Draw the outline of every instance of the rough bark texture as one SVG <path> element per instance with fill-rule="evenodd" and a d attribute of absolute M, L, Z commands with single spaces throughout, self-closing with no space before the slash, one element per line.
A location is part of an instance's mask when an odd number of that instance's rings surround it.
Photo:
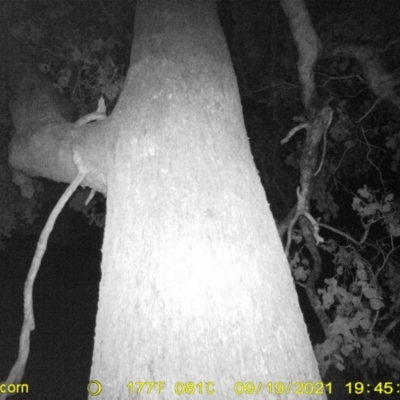
<path fill-rule="evenodd" d="M 280 0 L 280 3 L 287 17 L 293 37 L 296 42 L 299 56 L 298 65 L 299 78 L 301 85 L 302 101 L 305 108 L 307 109 L 311 108 L 317 94 L 314 76 L 314 67 L 318 56 L 318 52 L 321 46 L 317 35 L 312 25 L 309 13 L 303 0 Z"/>
<path fill-rule="evenodd" d="M 123 92 L 113 116 L 120 129 L 107 183 L 107 215 L 102 267 L 102 276 L 91 379 L 101 382 L 104 398 L 131 399 L 130 389 L 138 391 L 137 381 L 165 382 L 165 389 L 157 395 L 155 387 L 147 398 L 168 399 L 177 398 L 174 389 L 175 382 L 213 383 L 217 399 L 231 399 L 238 395 L 234 392 L 235 382 L 274 383 L 317 382 L 320 378 L 285 255 L 251 155 L 244 126 L 238 90 L 226 43 L 212 1 L 147 0 L 138 2 L 131 65 Z M 273 388 L 271 394 L 265 385 L 261 390 L 262 398 L 282 398 Z M 191 398 L 204 398 L 197 385 Z M 294 385 L 285 399 L 296 399 Z"/>

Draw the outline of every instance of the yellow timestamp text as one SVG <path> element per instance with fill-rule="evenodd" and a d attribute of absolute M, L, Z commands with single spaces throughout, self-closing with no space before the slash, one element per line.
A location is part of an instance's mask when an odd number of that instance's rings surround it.
<path fill-rule="evenodd" d="M 345 386 L 349 394 L 360 395 L 366 394 L 373 393 L 384 396 L 388 396 L 392 395 L 398 397 L 400 394 L 400 383 L 388 381 L 389 382 L 378 382 L 373 384 L 369 383 L 357 382 L 348 382 Z"/>
<path fill-rule="evenodd" d="M 174 385 L 174 390 L 175 394 L 179 395 L 208 394 L 210 395 L 216 393 L 214 388 L 215 384 L 211 381 L 207 382 L 194 382 L 190 381 L 188 382 L 176 382 Z M 126 385 L 128 388 L 130 395 L 135 393 L 139 394 L 144 393 L 149 394 L 154 392 L 160 394 L 165 388 L 165 382 L 163 381 L 156 382 L 150 381 L 141 381 L 137 382 L 130 382 Z"/>
<path fill-rule="evenodd" d="M 236 382 L 234 385 L 234 393 L 238 395 L 248 395 L 265 393 L 270 395 L 275 394 L 282 395 L 282 394 L 313 395 L 322 395 L 326 393 L 331 394 L 332 392 L 332 383 L 316 382 L 302 382 L 300 381 L 283 383 L 285 382 L 252 382 L 248 381 L 246 382 Z"/>

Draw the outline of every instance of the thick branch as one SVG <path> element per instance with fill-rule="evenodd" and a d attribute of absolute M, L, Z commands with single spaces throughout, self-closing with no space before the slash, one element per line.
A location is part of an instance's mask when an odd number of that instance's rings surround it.
<path fill-rule="evenodd" d="M 282 235 L 286 226 L 288 226 L 286 252 L 288 256 L 293 227 L 298 219 L 306 245 L 313 259 L 313 269 L 309 276 L 305 287 L 308 298 L 319 319 L 326 336 L 328 335 L 330 321 L 320 301 L 316 291 L 316 282 L 321 274 L 322 266 L 322 260 L 316 245 L 322 240 L 318 233 L 318 225 L 310 213 L 310 199 L 312 195 L 314 177 L 321 169 L 325 152 L 328 129 L 332 120 L 332 109 L 328 106 L 324 106 L 317 94 L 314 76 L 314 67 L 317 60 L 320 45 L 318 37 L 312 26 L 311 21 L 303 0 L 281 0 L 281 4 L 288 19 L 292 33 L 298 49 L 299 57 L 298 67 L 302 93 L 302 102 L 308 113 L 309 119 L 306 125 L 302 124 L 299 128 L 306 128 L 306 137 L 302 152 L 300 167 L 301 174 L 300 183 L 297 193 L 298 200 L 295 213 L 289 224 L 285 223 L 281 225 L 280 234 Z M 324 149 L 322 157 L 318 157 L 322 138 L 324 138 Z M 283 142 L 290 140 L 290 134 Z M 318 171 L 316 164 L 320 159 Z M 296 132 L 295 127 L 290 133 Z"/>
<path fill-rule="evenodd" d="M 395 90 L 395 86 L 399 84 L 399 80 L 387 71 L 382 62 L 379 51 L 369 46 L 341 45 L 325 54 L 325 57 L 332 56 L 339 56 L 356 59 L 360 63 L 364 77 L 368 83 L 371 90 L 378 98 L 386 100 L 392 103 L 396 107 L 400 110 L 400 99 Z"/>
<path fill-rule="evenodd" d="M 281 0 L 280 3 L 288 19 L 293 37 L 296 43 L 299 56 L 298 66 L 299 78 L 301 85 L 303 103 L 306 109 L 310 108 L 314 97 L 316 94 L 316 87 L 314 77 L 314 66 L 318 57 L 318 52 L 321 46 L 317 35 L 312 25 L 309 13 L 303 1 L 301 0 Z"/>
<path fill-rule="evenodd" d="M 44 177 L 55 181 L 69 183 L 74 179 L 77 173 L 77 168 L 73 161 L 72 147 L 75 143 L 87 166 L 89 171 L 82 184 L 102 193 L 106 193 L 106 185 L 105 178 L 107 171 L 109 149 L 112 145 L 111 139 L 101 132 L 107 132 L 109 123 L 105 122 L 97 122 L 79 127 L 67 122 L 59 123 L 49 123 L 21 130 L 14 135 L 9 146 L 9 162 L 12 167 L 32 177 Z"/>
<path fill-rule="evenodd" d="M 105 176 L 107 172 L 108 153 L 112 145 L 112 137 L 109 133 L 109 123 L 94 123 L 82 126 L 70 122 L 76 118 L 72 114 L 67 102 L 58 94 L 52 84 L 40 71 L 26 50 L 15 40 L 10 36 L 4 26 L 1 30 L 0 49 L 2 56 L 2 69 L 7 79 L 7 91 L 8 103 L 15 131 L 9 147 L 9 164 L 16 170 L 21 171 L 32 177 L 43 177 L 57 181 L 71 183 L 78 172 L 72 158 L 72 146 L 78 147 L 81 155 L 90 170 L 82 184 L 102 193 L 106 192 Z"/>

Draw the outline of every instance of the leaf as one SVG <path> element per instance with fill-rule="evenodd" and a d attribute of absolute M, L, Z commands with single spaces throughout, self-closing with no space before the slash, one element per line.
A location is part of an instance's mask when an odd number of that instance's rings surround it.
<path fill-rule="evenodd" d="M 378 294 L 376 289 L 370 287 L 364 290 L 363 289 L 363 293 L 368 299 L 378 298 Z"/>
<path fill-rule="evenodd" d="M 359 297 L 353 296 L 352 301 L 352 302 L 355 308 L 356 307 L 361 307 L 361 299 Z"/>
<path fill-rule="evenodd" d="M 342 354 L 344 354 L 347 358 L 350 354 L 354 349 L 353 345 L 349 344 L 342 346 L 341 350 Z"/>
<path fill-rule="evenodd" d="M 390 202 L 394 200 L 394 195 L 392 194 L 388 194 L 386 197 L 385 195 L 384 202 Z"/>
<path fill-rule="evenodd" d="M 367 277 L 367 272 L 363 269 L 358 269 L 357 272 L 357 277 L 362 281 L 367 281 L 368 275 Z"/>
<path fill-rule="evenodd" d="M 386 137 L 385 140 L 386 143 L 385 144 L 387 148 L 392 150 L 396 149 L 397 145 L 396 139 L 390 136 L 391 137 Z"/>
<path fill-rule="evenodd" d="M 369 190 L 365 184 L 364 187 L 362 189 L 358 189 L 357 194 L 358 192 L 360 196 L 366 199 L 369 199 L 371 195 L 370 191 Z"/>
<path fill-rule="evenodd" d="M 384 355 L 389 355 L 393 350 L 393 345 L 386 341 L 381 343 L 380 342 L 379 349 L 381 354 Z"/>
<path fill-rule="evenodd" d="M 354 329 L 359 327 L 360 323 L 360 319 L 358 318 L 353 318 L 349 323 L 348 325 L 349 329 Z"/>
<path fill-rule="evenodd" d="M 396 237 L 400 236 L 400 226 L 392 223 L 391 222 L 388 226 L 388 231 L 390 234 L 391 235 Z"/>
<path fill-rule="evenodd" d="M 346 149 L 349 149 L 355 146 L 355 142 L 352 140 L 346 140 L 348 141 L 344 142 L 344 145 Z"/>
<path fill-rule="evenodd" d="M 369 319 L 371 314 L 371 313 L 370 309 L 366 308 L 362 309 L 364 310 L 358 310 L 356 314 L 356 317 L 360 319 L 364 319 L 365 318 Z"/>
<path fill-rule="evenodd" d="M 323 305 L 325 309 L 329 309 L 334 302 L 334 296 L 330 293 L 325 292 L 322 297 L 323 301 Z"/>
<path fill-rule="evenodd" d="M 379 310 L 379 309 L 384 307 L 384 303 L 380 300 L 376 298 L 372 299 L 370 301 L 371 308 L 375 310 Z"/>
<path fill-rule="evenodd" d="M 369 287 L 369 283 L 367 282 L 365 281 L 367 280 L 361 280 L 357 282 L 357 286 L 361 287 L 362 290 L 364 290 L 368 288 Z"/>
<path fill-rule="evenodd" d="M 337 369 L 342 372 L 343 371 L 345 370 L 345 367 L 342 363 L 338 362 L 334 364 Z"/>
<path fill-rule="evenodd" d="M 343 362 L 344 362 L 344 358 L 338 354 L 334 354 L 333 357 L 337 360 Z"/>
<path fill-rule="evenodd" d="M 363 208 L 362 213 L 363 216 L 370 216 L 376 214 L 376 212 L 377 208 L 375 207 L 376 203 L 373 203 Z"/>
<path fill-rule="evenodd" d="M 296 244 L 300 244 L 302 242 L 303 238 L 303 236 L 295 233 L 294 231 L 292 235 L 292 239 Z"/>
<path fill-rule="evenodd" d="M 369 330 L 371 326 L 371 323 L 369 319 L 365 319 L 365 318 L 360 320 L 360 326 L 365 330 Z"/>
<path fill-rule="evenodd" d="M 361 199 L 357 197 L 354 197 L 353 199 L 352 206 L 353 210 L 357 210 L 358 211 L 360 209 L 361 205 Z"/>
<path fill-rule="evenodd" d="M 368 359 L 369 358 L 376 358 L 380 353 L 379 349 L 376 347 L 373 346 L 369 347 L 365 347 L 362 351 L 364 358 Z"/>
<path fill-rule="evenodd" d="M 301 280 L 305 281 L 307 279 L 309 272 L 310 271 L 306 270 L 302 267 L 297 267 L 293 272 L 293 274 L 296 280 Z"/>
<path fill-rule="evenodd" d="M 353 296 L 344 288 L 339 286 L 337 289 L 337 294 L 340 295 L 340 301 L 344 303 L 350 303 Z"/>

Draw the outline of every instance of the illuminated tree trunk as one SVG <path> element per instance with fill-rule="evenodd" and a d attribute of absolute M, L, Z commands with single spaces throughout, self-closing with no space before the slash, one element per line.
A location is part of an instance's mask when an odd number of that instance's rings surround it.
<path fill-rule="evenodd" d="M 176 382 L 195 382 L 193 400 L 214 389 L 217 400 L 235 398 L 235 382 L 263 383 L 260 398 L 283 398 L 275 392 L 275 383 L 318 382 L 320 378 L 286 258 L 254 164 L 245 130 L 237 85 L 224 36 L 212 1 L 138 0 L 130 69 L 122 95 L 109 121 L 110 135 L 116 135 L 110 167 L 105 175 L 107 186 L 107 213 L 102 266 L 102 276 L 91 379 L 99 381 L 89 386 L 94 393 L 101 386 L 103 399 L 131 399 L 139 387 L 135 382 L 166 382 L 154 387 L 146 398 L 169 399 L 178 398 L 173 394 L 184 388 Z M 294 385 L 285 399 L 296 398 Z M 236 388 L 239 393 L 243 388 L 239 383 Z M 193 393 L 187 385 L 187 394 Z"/>
<path fill-rule="evenodd" d="M 2 67 L 7 73 L 9 107 L 15 130 L 9 149 L 9 162 L 13 168 L 30 176 L 41 176 L 58 181 L 71 182 L 78 172 L 71 150 L 76 150 L 88 171 L 83 184 L 107 195 L 107 211 L 100 290 L 90 391 L 101 394 L 103 399 L 132 399 L 140 387 L 136 382 L 147 382 L 143 389 L 147 399 L 170 400 L 183 392 L 197 400 L 210 392 L 219 400 L 230 400 L 243 392 L 251 394 L 251 381 L 263 398 L 282 398 L 282 389 L 286 399 L 297 399 L 296 388 L 302 394 L 304 382 L 318 383 L 320 378 L 286 258 L 251 155 L 244 125 L 238 89 L 225 40 L 217 16 L 214 2 L 210 0 L 137 0 L 135 30 L 130 67 L 122 94 L 114 111 L 106 120 L 85 125 L 69 122 L 57 100 L 53 87 L 42 75 L 29 56 L 23 54 L 5 30 L 0 43 Z M 308 384 L 307 395 L 322 388 Z"/>

